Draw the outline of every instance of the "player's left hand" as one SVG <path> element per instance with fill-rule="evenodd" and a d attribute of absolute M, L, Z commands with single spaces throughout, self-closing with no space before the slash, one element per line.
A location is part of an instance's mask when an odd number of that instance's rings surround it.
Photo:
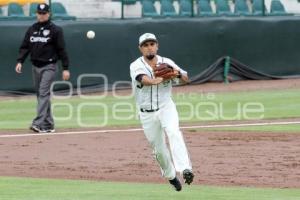
<path fill-rule="evenodd" d="M 63 70 L 62 77 L 63 80 L 65 81 L 69 80 L 70 76 L 70 74 L 69 70 Z"/>
<path fill-rule="evenodd" d="M 22 74 L 22 63 L 17 63 L 16 68 L 15 66 L 15 71 L 20 74 L 21 72 Z"/>

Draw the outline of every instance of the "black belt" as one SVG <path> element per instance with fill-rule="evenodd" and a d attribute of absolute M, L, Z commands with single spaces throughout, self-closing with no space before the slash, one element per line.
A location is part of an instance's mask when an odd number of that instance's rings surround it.
<path fill-rule="evenodd" d="M 155 109 L 148 110 L 144 109 L 140 109 L 141 112 L 155 112 L 159 110 L 159 108 Z"/>
<path fill-rule="evenodd" d="M 54 64 L 57 62 L 55 61 L 48 62 L 38 61 L 32 60 L 32 64 L 36 67 L 40 68 L 50 64 Z"/>

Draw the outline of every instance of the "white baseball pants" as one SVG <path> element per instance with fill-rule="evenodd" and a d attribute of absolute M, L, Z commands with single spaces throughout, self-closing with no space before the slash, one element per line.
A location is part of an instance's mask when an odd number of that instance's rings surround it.
<path fill-rule="evenodd" d="M 179 129 L 179 122 L 177 110 L 175 105 L 173 101 L 169 101 L 168 103 L 155 112 L 140 112 L 140 118 L 144 131 L 145 135 L 151 146 L 154 154 L 161 168 L 162 176 L 170 180 L 176 178 L 176 172 L 182 173 L 183 170 L 188 169 L 192 169 L 191 163 L 189 157 L 185 143 L 181 132 Z M 170 147 L 170 152 L 167 146 L 165 138 L 167 134 Z"/>

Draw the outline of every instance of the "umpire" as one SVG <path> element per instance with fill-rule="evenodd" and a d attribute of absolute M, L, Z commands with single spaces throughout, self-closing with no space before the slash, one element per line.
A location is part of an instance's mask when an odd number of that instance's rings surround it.
<path fill-rule="evenodd" d="M 22 65 L 29 53 L 31 56 L 33 78 L 37 95 L 37 116 L 34 118 L 30 129 L 39 133 L 46 133 L 55 132 L 54 126 L 54 122 L 51 111 L 50 96 L 50 89 L 55 77 L 57 70 L 57 61 L 61 59 L 63 68 L 62 76 L 63 80 L 68 80 L 70 77 L 70 73 L 68 69 L 69 61 L 65 48 L 64 38 L 62 28 L 56 25 L 50 21 L 50 12 L 49 5 L 43 3 L 37 5 L 37 22 L 32 25 L 27 31 L 20 47 L 17 62 L 15 69 L 17 73 L 22 73 Z"/>

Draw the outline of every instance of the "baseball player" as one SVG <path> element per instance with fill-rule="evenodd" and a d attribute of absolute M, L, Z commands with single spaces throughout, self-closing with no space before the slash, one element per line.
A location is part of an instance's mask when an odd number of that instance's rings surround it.
<path fill-rule="evenodd" d="M 51 113 L 50 96 L 50 89 L 51 85 L 54 80 L 57 69 L 57 65 L 56 63 L 59 59 L 62 60 L 63 71 L 62 76 L 63 80 L 68 80 L 70 77 L 70 73 L 68 69 L 69 61 L 65 48 L 65 44 L 62 29 L 50 21 L 50 17 L 49 6 L 44 3 L 37 5 L 37 23 L 33 24 L 27 31 L 19 51 L 17 62 L 15 69 L 17 73 L 22 73 L 22 65 L 30 52 L 31 56 L 31 61 L 33 66 L 32 68 L 38 103 L 37 108 L 37 116 L 33 121 L 30 129 L 36 132 L 42 133 L 53 132 L 55 131 L 53 118 Z"/>
<path fill-rule="evenodd" d="M 162 174 L 174 187 L 176 191 L 180 191 L 182 188 L 180 181 L 176 175 L 176 171 L 182 174 L 186 184 L 190 184 L 193 180 L 194 175 L 192 171 L 192 167 L 184 140 L 181 132 L 179 129 L 179 121 L 176 107 L 171 97 L 172 79 L 178 79 L 183 82 L 188 82 L 187 72 L 178 67 L 171 59 L 157 55 L 158 47 L 158 42 L 156 36 L 151 33 L 145 33 L 139 37 L 139 49 L 142 54 L 143 55 L 130 64 L 130 74 L 132 81 L 132 85 L 136 99 L 137 106 L 139 110 L 139 115 L 145 135 L 151 146 L 154 154 L 160 166 Z M 174 76 L 170 79 L 167 80 L 162 77 L 156 77 L 154 72 L 157 67 L 157 65 L 162 63 L 167 64 L 174 72 Z M 167 146 L 165 139 L 166 134 L 168 138 L 170 146 L 170 152 Z"/>

